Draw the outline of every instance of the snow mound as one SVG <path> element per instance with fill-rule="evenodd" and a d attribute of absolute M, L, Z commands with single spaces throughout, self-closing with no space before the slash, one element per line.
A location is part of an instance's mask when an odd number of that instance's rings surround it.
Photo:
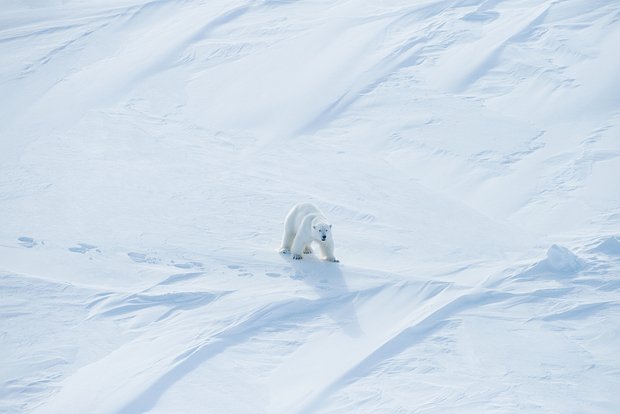
<path fill-rule="evenodd" d="M 620 255 L 620 239 L 616 236 L 613 236 L 606 238 L 596 246 L 589 251 L 596 253 L 603 253 L 611 256 Z"/>
<path fill-rule="evenodd" d="M 582 269 L 584 265 L 584 261 L 568 249 L 568 248 L 554 244 L 547 250 L 547 258 L 540 264 L 544 264 L 551 271 L 559 273 L 574 273 Z"/>
<path fill-rule="evenodd" d="M 546 254 L 546 258 L 537 262 L 525 271 L 517 275 L 517 279 L 532 279 L 549 277 L 554 278 L 573 276 L 578 272 L 583 269 L 585 265 L 585 261 L 566 247 L 554 244 L 549 247 Z"/>

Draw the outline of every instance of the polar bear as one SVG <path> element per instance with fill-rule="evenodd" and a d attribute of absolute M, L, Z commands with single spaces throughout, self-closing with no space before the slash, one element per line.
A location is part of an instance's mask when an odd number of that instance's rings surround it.
<path fill-rule="evenodd" d="M 302 203 L 294 206 L 290 211 L 286 217 L 284 225 L 284 233 L 280 253 L 292 253 L 292 258 L 296 260 L 302 259 L 302 253 L 312 253 L 311 247 L 312 241 L 317 242 L 326 261 L 339 262 L 334 256 L 334 245 L 331 233 L 331 226 L 325 217 L 315 205 L 308 203 Z"/>

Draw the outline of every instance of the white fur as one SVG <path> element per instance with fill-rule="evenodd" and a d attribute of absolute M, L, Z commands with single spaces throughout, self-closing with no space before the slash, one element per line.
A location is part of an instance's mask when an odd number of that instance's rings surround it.
<path fill-rule="evenodd" d="M 322 213 L 315 205 L 308 203 L 302 203 L 294 206 L 290 211 L 286 217 L 284 225 L 284 232 L 280 253 L 292 253 L 292 257 L 297 260 L 302 258 L 303 253 L 312 253 L 311 244 L 316 241 L 326 261 L 339 262 L 334 256 L 334 246 L 331 229 L 331 225 Z"/>

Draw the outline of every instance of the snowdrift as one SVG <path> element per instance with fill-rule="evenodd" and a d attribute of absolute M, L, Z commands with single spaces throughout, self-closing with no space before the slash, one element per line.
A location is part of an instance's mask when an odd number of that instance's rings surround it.
<path fill-rule="evenodd" d="M 9 1 L 0 17 L 0 291 L 0 412 L 13 413 L 392 413 L 569 412 L 616 413 L 620 405 L 617 346 L 620 335 L 620 53 L 620 4 L 612 1 L 387 1 L 336 0 L 331 2 L 247 1 Z M 332 221 L 338 264 L 321 262 L 312 254 L 297 262 L 277 253 L 284 216 L 293 204 L 304 201 L 314 201 Z"/>

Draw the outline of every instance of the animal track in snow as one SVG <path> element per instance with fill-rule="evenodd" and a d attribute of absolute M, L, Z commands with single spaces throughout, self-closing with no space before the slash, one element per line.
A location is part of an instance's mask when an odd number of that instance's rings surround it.
<path fill-rule="evenodd" d="M 184 269 L 201 268 L 203 267 L 203 263 L 197 261 L 193 261 L 184 263 L 174 263 L 174 261 L 173 260 L 173 265 L 178 268 Z"/>
<path fill-rule="evenodd" d="M 78 245 L 74 247 L 69 248 L 68 250 L 72 252 L 84 254 L 94 249 L 96 249 L 97 252 L 101 252 L 96 246 L 85 243 L 78 243 Z"/>
<path fill-rule="evenodd" d="M 238 272 L 238 276 L 241 277 L 252 277 L 253 275 L 252 273 L 245 270 L 242 266 L 238 265 L 228 265 L 227 267 L 232 270 L 236 270 Z"/>
<path fill-rule="evenodd" d="M 20 245 L 27 248 L 31 248 L 37 245 L 38 244 L 33 238 L 29 237 L 22 236 L 17 239 Z"/>
<path fill-rule="evenodd" d="M 130 252 L 126 254 L 135 262 L 140 263 L 147 263 L 152 264 L 159 263 L 160 259 L 156 257 L 150 256 L 146 254 L 137 252 Z"/>

